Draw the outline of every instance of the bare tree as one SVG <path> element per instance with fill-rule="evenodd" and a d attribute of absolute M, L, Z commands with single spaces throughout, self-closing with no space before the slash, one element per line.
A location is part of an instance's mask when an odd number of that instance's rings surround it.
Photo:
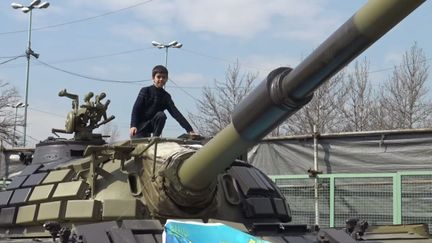
<path fill-rule="evenodd" d="M 384 100 L 381 98 L 377 98 L 373 103 L 370 115 L 371 119 L 371 130 L 385 130 L 394 127 L 393 122 L 388 116 L 388 114 L 385 108 Z M 379 97 L 383 97 L 383 91 L 381 87 Z"/>
<path fill-rule="evenodd" d="M 341 71 L 330 79 L 329 82 L 324 83 L 320 88 L 315 91 L 313 99 L 305 106 L 287 120 L 282 127 L 286 134 L 301 134 L 312 133 L 314 125 L 318 126 L 316 130 L 322 133 L 339 131 L 341 129 L 340 118 L 340 113 L 337 111 L 342 102 L 342 97 L 345 97 L 345 94 L 341 93 L 342 89 L 343 81 L 345 78 L 345 72 Z"/>
<path fill-rule="evenodd" d="M 359 131 L 370 130 L 372 127 L 372 115 L 374 108 L 374 103 L 372 95 L 372 89 L 369 78 L 369 62 L 365 57 L 361 62 L 357 61 L 355 63 L 353 72 L 347 75 L 347 80 L 344 85 L 341 94 L 345 95 L 345 97 L 340 97 L 343 101 L 339 107 L 342 117 L 341 123 L 343 124 L 342 131 Z"/>
<path fill-rule="evenodd" d="M 238 61 L 232 65 L 228 66 L 224 82 L 214 81 L 215 88 L 208 87 L 204 87 L 202 95 L 202 99 L 197 102 L 198 114 L 193 114 L 189 113 L 188 116 L 193 126 L 202 134 L 206 136 L 212 136 L 221 130 L 231 122 L 231 116 L 236 106 L 253 88 L 253 83 L 259 74 L 249 72 L 241 75 L 240 68 Z"/>
<path fill-rule="evenodd" d="M 15 110 L 11 107 L 16 104 L 17 104 L 19 97 L 17 90 L 13 87 L 6 83 L 0 80 L 0 139 L 12 145 L 18 138 L 17 133 L 13 139 L 13 131 L 15 123 Z M 17 126 L 22 124 L 20 117 L 18 117 Z"/>
<path fill-rule="evenodd" d="M 426 98 L 428 90 L 426 86 L 426 82 L 428 78 L 428 74 L 429 66 L 426 61 L 426 57 L 423 49 L 419 48 L 416 42 L 409 50 L 404 53 L 402 62 L 399 67 L 395 67 L 391 78 L 383 88 L 380 102 L 383 107 L 384 113 L 382 117 L 387 120 L 381 123 L 386 125 L 385 129 L 412 128 L 418 128 L 430 124 L 432 108 L 431 101 Z"/>

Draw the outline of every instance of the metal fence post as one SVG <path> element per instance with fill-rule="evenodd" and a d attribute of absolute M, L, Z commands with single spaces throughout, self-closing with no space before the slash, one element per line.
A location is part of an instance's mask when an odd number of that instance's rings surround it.
<path fill-rule="evenodd" d="M 394 174 L 393 179 L 393 224 L 401 224 L 402 220 L 402 214 L 401 210 L 402 206 L 401 197 L 402 199 L 401 186 L 401 174 L 398 172 Z"/>
<path fill-rule="evenodd" d="M 330 182 L 329 203 L 329 221 L 330 227 L 334 227 L 335 213 L 335 179 L 333 176 L 329 175 L 328 174 Z"/>
<path fill-rule="evenodd" d="M 319 210 L 319 181 L 317 176 L 315 176 L 314 181 L 314 197 L 315 217 L 315 226 L 319 226 L 319 221 L 320 217 Z M 318 171 L 318 137 L 317 128 L 315 124 L 313 127 L 314 148 L 314 168 L 313 168 L 316 174 Z"/>

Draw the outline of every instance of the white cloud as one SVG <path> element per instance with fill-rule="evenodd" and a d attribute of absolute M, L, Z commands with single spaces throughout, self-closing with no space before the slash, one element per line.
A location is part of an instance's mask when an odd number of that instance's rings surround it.
<path fill-rule="evenodd" d="M 327 29 L 333 29 L 336 17 L 324 11 L 326 1 L 304 0 L 306 1 L 284 0 L 263 1 L 259 0 L 221 0 L 217 1 L 211 0 L 182 0 L 168 1 L 160 0 L 141 5 L 132 10 L 133 16 L 137 19 L 145 20 L 139 24 L 131 25 L 126 28 L 117 28 L 117 30 L 135 40 L 137 36 L 147 35 L 154 36 L 158 34 L 172 33 L 179 30 L 179 25 L 187 31 L 215 34 L 218 35 L 245 38 L 250 38 L 266 31 L 271 31 L 281 36 L 292 39 L 312 41 L 321 40 L 324 33 L 327 33 Z M 137 3 L 131 0 L 126 1 L 107 0 L 103 1 L 95 0 L 93 1 L 80 1 L 74 5 L 98 8 L 104 6 L 110 10 L 120 9 Z M 278 30 L 283 27 L 284 31 L 280 34 Z"/>
<path fill-rule="evenodd" d="M 163 39 L 170 35 L 171 30 L 170 30 L 169 26 L 151 26 L 147 24 L 132 22 L 127 22 L 129 23 L 118 24 L 111 27 L 111 32 L 117 35 L 123 36 L 133 41 L 138 43 L 142 43 L 149 40 L 159 39 Z"/>
<path fill-rule="evenodd" d="M 297 26 L 293 26 L 287 31 L 283 33 L 277 33 L 275 34 L 286 38 L 287 39 L 290 39 L 302 41 L 306 41 L 312 43 L 316 45 L 319 44 L 326 38 L 336 29 L 336 24 L 335 26 L 336 21 L 332 20 L 317 20 L 313 22 L 309 21 L 303 21 L 303 23 Z"/>
<path fill-rule="evenodd" d="M 297 25 L 307 19 L 314 18 L 321 12 L 321 3 L 317 1 L 296 1 L 278 0 L 272 1 L 250 0 L 240 0 L 234 1 L 230 0 L 210 1 L 188 0 L 176 0 L 178 6 L 176 14 L 178 19 L 183 22 L 190 30 L 195 31 L 209 32 L 221 35 L 225 35 L 239 37 L 251 37 L 265 30 L 275 27 L 276 32 L 280 22 L 289 23 L 293 26 Z"/>
<path fill-rule="evenodd" d="M 259 0 L 253 1 L 240 0 L 234 1 L 231 0 L 207 1 L 187 0 L 185 1 L 181 1 L 181 5 L 177 0 L 178 6 L 177 18 L 185 24 L 191 31 L 204 32 L 211 32 L 216 34 L 243 37 L 249 37 L 267 28 L 270 24 L 272 12 L 269 12 L 262 8 L 264 2 Z"/>

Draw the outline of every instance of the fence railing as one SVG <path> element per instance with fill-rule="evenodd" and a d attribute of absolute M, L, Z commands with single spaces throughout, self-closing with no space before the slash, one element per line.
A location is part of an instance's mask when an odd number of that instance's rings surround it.
<path fill-rule="evenodd" d="M 345 226 L 345 220 L 352 218 L 365 219 L 370 225 L 389 224 L 427 223 L 432 233 L 432 171 L 411 171 L 409 172 L 384 173 L 346 174 L 319 174 L 316 178 L 303 175 L 270 176 L 278 186 L 287 199 L 292 211 L 293 223 L 314 225 L 317 220 L 316 215 L 317 210 L 319 217 L 318 221 L 320 226 L 329 227 Z M 315 197 L 315 190 L 318 190 L 318 198 Z M 314 187 L 317 181 L 318 186 Z"/>

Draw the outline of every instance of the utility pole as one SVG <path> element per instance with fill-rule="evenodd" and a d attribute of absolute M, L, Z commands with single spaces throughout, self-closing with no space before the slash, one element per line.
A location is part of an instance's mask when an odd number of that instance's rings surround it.
<path fill-rule="evenodd" d="M 15 9 L 21 9 L 23 13 L 29 13 L 29 17 L 28 38 L 28 42 L 26 52 L 27 61 L 26 76 L 25 92 L 24 115 L 24 125 L 23 123 L 24 129 L 23 145 L 25 148 L 26 144 L 26 140 L 27 120 L 28 94 L 29 81 L 30 65 L 30 57 L 32 56 L 38 59 L 39 55 L 39 54 L 35 53 L 31 48 L 31 41 L 32 19 L 32 15 L 33 9 L 41 9 L 48 8 L 49 4 L 49 2 L 45 2 L 41 3 L 41 0 L 33 0 L 28 7 L 18 3 L 13 3 L 12 2 L 11 7 Z"/>

